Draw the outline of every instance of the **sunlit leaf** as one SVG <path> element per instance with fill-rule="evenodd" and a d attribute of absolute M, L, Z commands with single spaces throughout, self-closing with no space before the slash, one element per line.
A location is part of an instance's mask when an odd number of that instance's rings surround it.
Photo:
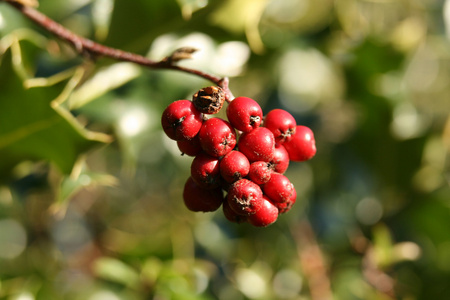
<path fill-rule="evenodd" d="M 267 0 L 252 0 L 246 1 L 232 0 L 224 3 L 224 5 L 213 14 L 211 16 L 211 21 L 215 24 L 235 33 L 245 33 L 250 46 L 252 50 L 258 53 L 262 52 L 264 47 L 261 40 L 258 27 L 263 13 L 266 6 Z"/>
<path fill-rule="evenodd" d="M 38 160 L 45 159 L 53 162 L 65 173 L 69 173 L 79 154 L 90 149 L 94 146 L 110 140 L 107 136 L 88 131 L 80 125 L 70 112 L 59 106 L 59 102 L 55 102 L 68 85 L 66 80 L 49 87 L 35 87 L 27 89 L 13 68 L 11 60 L 11 51 L 8 50 L 2 57 L 0 72 L 0 92 L 2 96 L 0 103 L 0 155 L 2 159 L 0 163 L 0 173 L 4 175 L 19 162 L 25 160 Z"/>
<path fill-rule="evenodd" d="M 208 4 L 208 0 L 177 0 L 181 8 L 183 17 L 186 19 L 190 19 L 193 13 L 198 10 L 204 7 Z"/>
<path fill-rule="evenodd" d="M 137 285 L 139 281 L 139 276 L 137 272 L 133 268 L 121 261 L 113 258 L 103 257 L 95 261 L 94 268 L 94 273 L 101 278 L 132 287 Z"/>

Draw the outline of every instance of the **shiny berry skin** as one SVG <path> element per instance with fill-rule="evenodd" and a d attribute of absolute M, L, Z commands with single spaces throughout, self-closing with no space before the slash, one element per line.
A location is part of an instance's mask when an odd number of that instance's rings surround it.
<path fill-rule="evenodd" d="M 218 158 L 213 157 L 201 151 L 193 160 L 191 164 L 191 176 L 196 183 L 201 187 L 207 189 L 211 189 L 216 188 L 220 186 L 220 175 L 219 162 Z"/>
<path fill-rule="evenodd" d="M 284 143 L 283 145 L 286 149 L 289 155 L 290 160 L 299 162 L 306 161 L 312 158 L 316 153 L 316 147 L 315 142 L 314 135 L 311 129 L 305 126 L 297 125 L 295 133 L 291 140 Z"/>
<path fill-rule="evenodd" d="M 294 187 L 287 177 L 281 174 L 277 173 L 273 173 L 269 181 L 265 184 L 264 184 L 262 188 L 265 194 L 274 202 L 278 203 L 282 203 L 286 202 L 290 200 L 294 192 Z"/>
<path fill-rule="evenodd" d="M 266 227 L 271 224 L 272 224 L 277 220 L 279 212 L 278 208 L 271 202 L 269 200 L 266 196 L 263 196 L 263 204 L 261 208 L 255 213 L 247 217 L 247 221 L 254 226 L 259 227 Z"/>
<path fill-rule="evenodd" d="M 276 144 L 275 147 L 274 157 L 270 163 L 271 163 L 273 168 L 275 172 L 283 174 L 287 169 L 289 165 L 289 155 L 287 151 L 284 146 L 280 144 Z"/>
<path fill-rule="evenodd" d="M 261 188 L 255 183 L 249 180 L 245 179 L 241 179 L 232 184 L 228 192 L 227 199 L 230 206 L 237 214 L 241 215 L 248 216 L 255 213 L 262 207 L 263 201 L 263 194 Z"/>
<path fill-rule="evenodd" d="M 259 104 L 254 100 L 250 98 L 244 97 L 237 97 L 232 101 L 228 104 L 226 112 L 229 122 L 238 130 L 244 132 L 248 132 L 260 126 L 263 117 L 263 113 L 261 108 Z"/>
<path fill-rule="evenodd" d="M 219 167 L 220 167 L 220 174 L 227 182 L 232 183 L 247 176 L 249 172 L 250 164 L 246 156 L 240 152 L 233 150 L 227 154 L 221 159 Z"/>
<path fill-rule="evenodd" d="M 203 123 L 199 132 L 199 139 L 203 150 L 210 155 L 215 157 L 219 157 L 223 156 L 232 151 L 236 144 L 237 143 L 235 130 L 230 124 L 230 123 L 222 119 L 218 118 L 210 118 Z"/>
<path fill-rule="evenodd" d="M 297 193 L 294 187 L 291 197 L 285 202 L 274 202 L 273 200 L 273 204 L 278 208 L 279 212 L 279 214 L 282 214 L 288 212 L 292 207 L 295 204 L 297 196 Z"/>
<path fill-rule="evenodd" d="M 230 206 L 228 201 L 226 200 L 225 200 L 222 205 L 223 213 L 226 219 L 234 223 L 239 223 L 237 224 L 243 223 L 247 221 L 247 216 L 240 215 L 235 212 Z"/>
<path fill-rule="evenodd" d="M 290 113 L 285 110 L 281 109 L 273 109 L 265 116 L 264 121 L 264 127 L 268 128 L 274 135 L 276 143 L 283 143 L 290 140 L 295 133 L 297 124 L 294 118 Z"/>
<path fill-rule="evenodd" d="M 196 212 L 211 212 L 217 210 L 221 205 L 224 199 L 222 190 L 220 188 L 212 189 L 204 189 L 199 186 L 190 176 L 185 184 L 183 192 L 183 199 L 186 206 L 189 210 Z"/>
<path fill-rule="evenodd" d="M 164 111 L 161 118 L 161 123 L 164 131 L 169 138 L 175 140 L 188 140 L 194 138 L 197 134 L 202 126 L 203 121 L 202 118 L 202 114 L 196 109 L 191 101 L 187 100 L 177 100 L 179 101 L 172 102 Z"/>
<path fill-rule="evenodd" d="M 272 168 L 270 163 L 262 161 L 257 161 L 250 164 L 250 170 L 249 168 L 248 178 L 252 181 L 259 185 L 262 185 L 268 182 L 271 177 L 271 175 L 273 172 Z"/>
<path fill-rule="evenodd" d="M 181 140 L 177 141 L 177 145 L 179 149 L 182 153 L 183 154 L 190 156 L 195 156 L 201 152 L 202 150 L 198 136 L 197 134 L 195 137 L 190 140 Z"/>
<path fill-rule="evenodd" d="M 273 159 L 274 155 L 275 147 L 275 142 L 273 134 L 270 130 L 264 127 L 259 127 L 249 132 L 243 133 L 240 137 L 238 143 L 238 147 L 240 152 L 244 153 L 251 162 L 256 161 L 264 161 L 269 162 Z"/>

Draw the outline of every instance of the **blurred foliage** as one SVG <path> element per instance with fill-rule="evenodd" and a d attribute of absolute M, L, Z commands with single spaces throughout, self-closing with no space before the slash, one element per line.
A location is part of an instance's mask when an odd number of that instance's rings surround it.
<path fill-rule="evenodd" d="M 228 223 L 220 212 L 203 214 L 189 212 L 182 203 L 181 194 L 191 159 L 180 156 L 175 144 L 163 136 L 159 117 L 164 108 L 174 100 L 186 98 L 210 83 L 193 76 L 172 71 L 151 70 L 101 57 L 92 62 L 79 56 L 68 46 L 32 24 L 5 3 L 0 5 L 0 299 L 86 299 L 90 300 L 151 299 L 445 299 L 450 293 L 450 190 L 449 186 L 450 100 L 450 0 L 226 0 L 114 0 L 40 0 L 39 10 L 81 35 L 118 48 L 160 59 L 182 46 L 199 48 L 193 59 L 180 64 L 229 78 L 232 93 L 255 98 L 266 112 L 276 106 L 291 111 L 299 124 L 310 126 L 315 133 L 319 153 L 307 163 L 292 163 L 287 173 L 299 194 L 295 208 L 267 229 Z"/>

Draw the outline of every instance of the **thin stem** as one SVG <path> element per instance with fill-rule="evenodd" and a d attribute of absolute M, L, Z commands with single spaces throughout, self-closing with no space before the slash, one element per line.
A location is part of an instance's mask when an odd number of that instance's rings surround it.
<path fill-rule="evenodd" d="M 333 300 L 333 297 L 330 280 L 327 267 L 324 256 L 320 247 L 317 242 L 315 234 L 311 225 L 307 219 L 298 223 L 295 227 L 291 228 L 292 235 L 297 245 L 300 262 L 304 274 L 308 282 L 311 299 L 316 300 Z"/>
<path fill-rule="evenodd" d="M 115 48 L 109 47 L 80 36 L 76 34 L 32 7 L 24 5 L 18 2 L 5 0 L 6 2 L 15 8 L 25 16 L 49 32 L 71 44 L 80 54 L 87 54 L 91 56 L 102 56 L 121 61 L 126 61 L 138 64 L 153 69 L 165 69 L 179 71 L 200 77 L 210 81 L 220 87 L 225 91 L 226 101 L 229 102 L 234 98 L 228 86 L 228 78 L 223 78 L 198 70 L 175 65 L 169 60 L 154 61 L 138 54 L 124 51 Z M 5 2 L 1 0 L 0 2 Z"/>

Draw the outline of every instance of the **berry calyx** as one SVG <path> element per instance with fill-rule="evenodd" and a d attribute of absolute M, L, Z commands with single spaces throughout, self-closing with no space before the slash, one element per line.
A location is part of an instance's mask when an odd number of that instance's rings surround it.
<path fill-rule="evenodd" d="M 241 215 L 248 216 L 257 212 L 261 207 L 263 203 L 263 194 L 261 188 L 255 183 L 249 180 L 245 179 L 241 179 L 233 183 L 228 192 L 227 199 L 230 206 L 237 214 Z"/>
<path fill-rule="evenodd" d="M 238 143 L 238 147 L 241 152 L 245 154 L 250 161 L 264 161 L 269 162 L 273 159 L 274 155 L 275 147 L 275 142 L 273 134 L 270 130 L 264 127 L 259 127 L 251 131 L 243 133 L 240 137 Z"/>
<path fill-rule="evenodd" d="M 177 140 L 188 140 L 194 138 L 197 134 L 202 126 L 203 121 L 202 118 L 202 114 L 196 109 L 191 101 L 187 100 L 179 100 L 170 104 L 164 111 L 161 118 L 161 122 L 163 129 L 165 133 L 170 139 Z"/>
<path fill-rule="evenodd" d="M 237 130 L 244 132 L 248 132 L 254 129 L 259 127 L 262 121 L 263 115 L 262 109 L 258 103 L 254 100 L 250 98 L 244 97 L 236 97 L 227 107 L 226 115 L 229 121 Z"/>
<path fill-rule="evenodd" d="M 283 143 L 288 141 L 292 138 L 295 133 L 297 124 L 294 118 L 290 113 L 285 110 L 281 109 L 273 109 L 265 116 L 264 121 L 264 126 L 270 130 L 274 135 L 276 143 Z"/>
<path fill-rule="evenodd" d="M 216 157 L 220 157 L 225 155 L 231 151 L 235 146 L 237 142 L 236 139 L 236 134 L 234 129 L 229 122 L 219 118 L 210 118 L 203 123 L 199 132 L 199 139 L 203 150 L 210 155 Z"/>
<path fill-rule="evenodd" d="M 216 210 L 222 205 L 223 199 L 223 193 L 220 188 L 212 189 L 203 189 L 194 181 L 192 177 L 189 177 L 186 182 L 184 187 L 183 194 L 183 198 L 185 206 L 190 210 L 196 212 L 211 212 Z"/>
<path fill-rule="evenodd" d="M 283 144 L 289 154 L 290 160 L 299 162 L 306 161 L 312 158 L 316 153 L 316 148 L 314 135 L 312 131 L 309 127 L 298 125 L 295 133 L 291 140 L 288 141 Z"/>
<path fill-rule="evenodd" d="M 232 183 L 247 176 L 250 168 L 250 164 L 246 156 L 242 153 L 238 151 L 233 150 L 227 154 L 221 159 L 219 167 L 220 167 L 220 174 L 227 182 Z"/>

